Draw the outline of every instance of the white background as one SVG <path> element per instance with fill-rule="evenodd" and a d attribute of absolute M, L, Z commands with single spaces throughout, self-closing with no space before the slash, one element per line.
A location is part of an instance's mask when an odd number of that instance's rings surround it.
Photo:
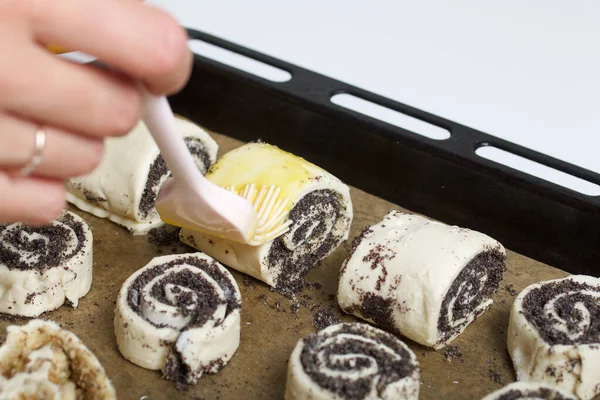
<path fill-rule="evenodd" d="M 595 171 L 600 173 L 600 158 L 597 154 L 600 138 L 600 1 L 558 0 L 503 0 L 491 1 L 471 0 L 439 1 L 363 0 L 304 0 L 296 1 L 274 0 L 149 0 L 171 12 L 185 26 L 195 28 L 427 111 Z M 560 174 L 550 174 L 547 178 L 561 181 Z"/>

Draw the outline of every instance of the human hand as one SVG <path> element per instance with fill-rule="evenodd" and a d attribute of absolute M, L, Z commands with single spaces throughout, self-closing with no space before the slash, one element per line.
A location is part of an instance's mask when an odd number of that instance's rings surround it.
<path fill-rule="evenodd" d="M 132 0 L 0 0 L 0 120 L 0 222 L 46 223 L 57 217 L 65 206 L 64 180 L 91 172 L 101 160 L 104 137 L 126 134 L 139 120 L 141 115 L 140 95 L 133 82 L 142 81 L 153 94 L 171 94 L 181 89 L 189 77 L 192 59 L 185 30 L 169 15 L 155 7 Z M 86 52 L 123 73 L 118 74 L 79 64 L 54 56 L 45 47 L 50 44 Z M 41 161 L 29 176 L 18 173 L 30 163 L 36 151 L 36 132 L 46 132 Z"/>

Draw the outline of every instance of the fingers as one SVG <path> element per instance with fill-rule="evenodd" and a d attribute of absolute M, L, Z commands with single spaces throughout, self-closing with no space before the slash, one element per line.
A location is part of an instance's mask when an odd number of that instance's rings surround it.
<path fill-rule="evenodd" d="M 140 118 L 141 100 L 139 92 L 128 78 L 89 66 L 82 66 L 54 56 L 38 47 L 25 46 L 19 37 L 9 43 L 3 42 L 2 53 L 12 55 L 0 64 L 0 76 L 11 77 L 1 83 L 0 109 L 6 109 L 11 113 L 27 119 L 33 119 L 43 124 L 56 126 L 66 130 L 92 136 L 120 135 L 128 132 Z M 0 36 L 4 29 L 0 25 Z"/>
<path fill-rule="evenodd" d="M 129 75 L 142 79 L 152 92 L 170 94 L 179 90 L 187 82 L 191 69 L 192 55 L 187 46 L 187 33 L 169 14 L 153 6 L 136 1 L 90 0 L 84 2 L 77 0 L 45 1 L 35 1 L 35 7 L 27 7 L 34 37 L 39 43 L 56 45 L 85 52 Z"/>
<path fill-rule="evenodd" d="M 32 158 L 35 146 L 35 135 L 38 129 L 43 129 L 46 134 L 46 142 L 41 163 L 37 166 L 33 173 L 35 176 L 63 180 L 76 176 L 84 175 L 92 171 L 101 160 L 103 148 L 103 140 L 73 134 L 57 129 L 38 126 L 30 122 L 5 114 L 0 114 L 0 169 L 7 171 L 17 171 L 24 167 Z"/>
<path fill-rule="evenodd" d="M 0 205 L 0 221 L 9 222 L 21 222 L 29 224 L 45 224 L 50 222 L 59 216 L 64 209 L 65 205 L 65 188 L 62 182 L 29 177 L 25 178 L 13 177 L 4 172 L 0 171 Z"/>

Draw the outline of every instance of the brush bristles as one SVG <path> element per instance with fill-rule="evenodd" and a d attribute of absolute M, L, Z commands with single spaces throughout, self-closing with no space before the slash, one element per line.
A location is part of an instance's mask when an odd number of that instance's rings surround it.
<path fill-rule="evenodd" d="M 288 198 L 280 198 L 281 188 L 275 185 L 263 186 L 258 190 L 255 184 L 247 184 L 242 189 L 236 190 L 234 186 L 225 187 L 225 189 L 238 195 L 249 201 L 253 206 L 258 216 L 258 224 L 254 235 L 248 244 L 253 245 L 259 245 L 273 240 L 288 231 L 292 221 L 288 220 L 284 222 L 288 214 L 287 207 L 291 200 Z"/>

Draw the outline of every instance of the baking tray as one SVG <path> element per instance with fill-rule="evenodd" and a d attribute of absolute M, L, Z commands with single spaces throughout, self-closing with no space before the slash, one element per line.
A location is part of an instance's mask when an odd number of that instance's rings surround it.
<path fill-rule="evenodd" d="M 293 79 L 278 85 L 197 55 L 191 81 L 183 91 L 170 99 L 176 112 L 211 130 L 222 154 L 247 141 L 261 139 L 287 149 L 323 167 L 350 184 L 355 215 L 351 233 L 352 238 L 366 225 L 378 222 L 391 209 L 402 209 L 482 231 L 502 241 L 508 249 L 507 271 L 500 290 L 494 295 L 495 305 L 453 342 L 461 354 L 453 358 L 406 340 L 418 356 L 422 369 L 421 399 L 476 399 L 516 379 L 506 349 L 506 328 L 514 294 L 533 282 L 566 276 L 570 272 L 598 274 L 592 261 L 597 256 L 597 198 L 590 198 L 474 156 L 473 149 L 480 143 L 489 143 L 596 182 L 594 174 L 372 94 L 193 30 L 189 35 L 292 72 Z M 181 244 L 156 245 L 146 236 L 134 236 L 108 221 L 71 208 L 89 223 L 94 235 L 94 279 L 92 288 L 76 310 L 66 306 L 44 315 L 76 333 L 101 360 L 122 399 L 283 399 L 288 358 L 297 340 L 313 332 L 321 310 L 328 310 L 342 321 L 359 321 L 338 311 L 334 297 L 339 269 L 349 250 L 349 242 L 337 249 L 321 266 L 306 277 L 312 284 L 292 302 L 258 281 L 232 270 L 243 297 L 241 345 L 228 366 L 216 375 L 203 377 L 196 387 L 177 387 L 173 382 L 160 379 L 160 373 L 139 368 L 119 356 L 113 331 L 114 304 L 123 280 L 158 255 L 194 251 Z M 329 102 L 330 95 L 341 92 L 351 93 L 448 129 L 454 135 L 448 141 L 437 142 L 339 107 Z M 0 323 L 2 330 L 11 323 L 23 324 L 26 319 L 5 317 Z"/>
<path fill-rule="evenodd" d="M 485 232 L 515 251 L 552 265 L 558 265 L 572 273 L 600 274 L 597 264 L 600 246 L 600 197 L 582 194 L 483 158 L 474 153 L 481 146 L 492 146 L 599 185 L 600 175 L 448 120 L 268 56 L 196 30 L 188 30 L 190 38 L 206 42 L 289 72 L 293 77 L 287 82 L 272 82 L 204 57 L 197 55 L 190 84 L 171 101 L 177 112 L 203 124 L 210 129 L 244 141 L 260 139 L 284 147 L 297 154 L 309 158 L 346 182 L 379 197 L 440 220 Z M 448 130 L 452 136 L 446 140 L 434 140 L 333 104 L 330 97 L 341 93 L 347 93 Z M 569 142 L 567 136 L 564 141 L 572 146 L 583 145 Z"/>
<path fill-rule="evenodd" d="M 64 306 L 41 317 L 53 320 L 77 334 L 98 357 L 115 386 L 120 399 L 143 400 L 201 399 L 206 400 L 246 399 L 251 400 L 283 399 L 288 358 L 299 339 L 316 331 L 315 325 L 319 325 L 319 316 L 327 310 L 342 321 L 359 322 L 358 318 L 343 315 L 335 301 L 339 268 L 350 250 L 350 240 L 341 246 L 317 268 L 308 273 L 307 281 L 313 283 L 292 301 L 271 290 L 263 283 L 230 269 L 240 288 L 243 302 L 241 317 L 241 344 L 229 364 L 216 375 L 202 377 L 196 387 L 177 387 L 174 382 L 161 379 L 159 372 L 142 369 L 124 359 L 117 350 L 113 327 L 115 301 L 122 283 L 134 272 L 155 257 L 166 254 L 195 251 L 177 242 L 166 245 L 157 245 L 150 242 L 148 236 L 133 236 L 119 226 L 71 207 L 70 210 L 83 217 L 91 227 L 94 237 L 94 276 L 91 292 L 81 299 L 77 309 Z M 430 350 L 409 340 L 404 340 L 417 354 L 422 370 L 421 400 L 457 399 L 478 400 L 486 394 L 516 379 L 506 347 L 506 329 L 514 294 L 533 282 L 567 276 L 565 272 L 508 250 L 506 274 L 500 289 L 493 297 L 495 302 L 491 309 L 472 324 L 452 343 L 462 354 L 450 360 L 441 352 Z M 358 189 L 350 187 L 355 214 L 350 236 L 356 236 L 364 226 L 378 222 L 392 209 L 408 210 Z M 213 133 L 222 154 L 239 146 L 242 142 L 227 136 Z M 26 319 L 8 318 L 0 322 L 2 330 L 11 323 L 22 324 Z"/>

